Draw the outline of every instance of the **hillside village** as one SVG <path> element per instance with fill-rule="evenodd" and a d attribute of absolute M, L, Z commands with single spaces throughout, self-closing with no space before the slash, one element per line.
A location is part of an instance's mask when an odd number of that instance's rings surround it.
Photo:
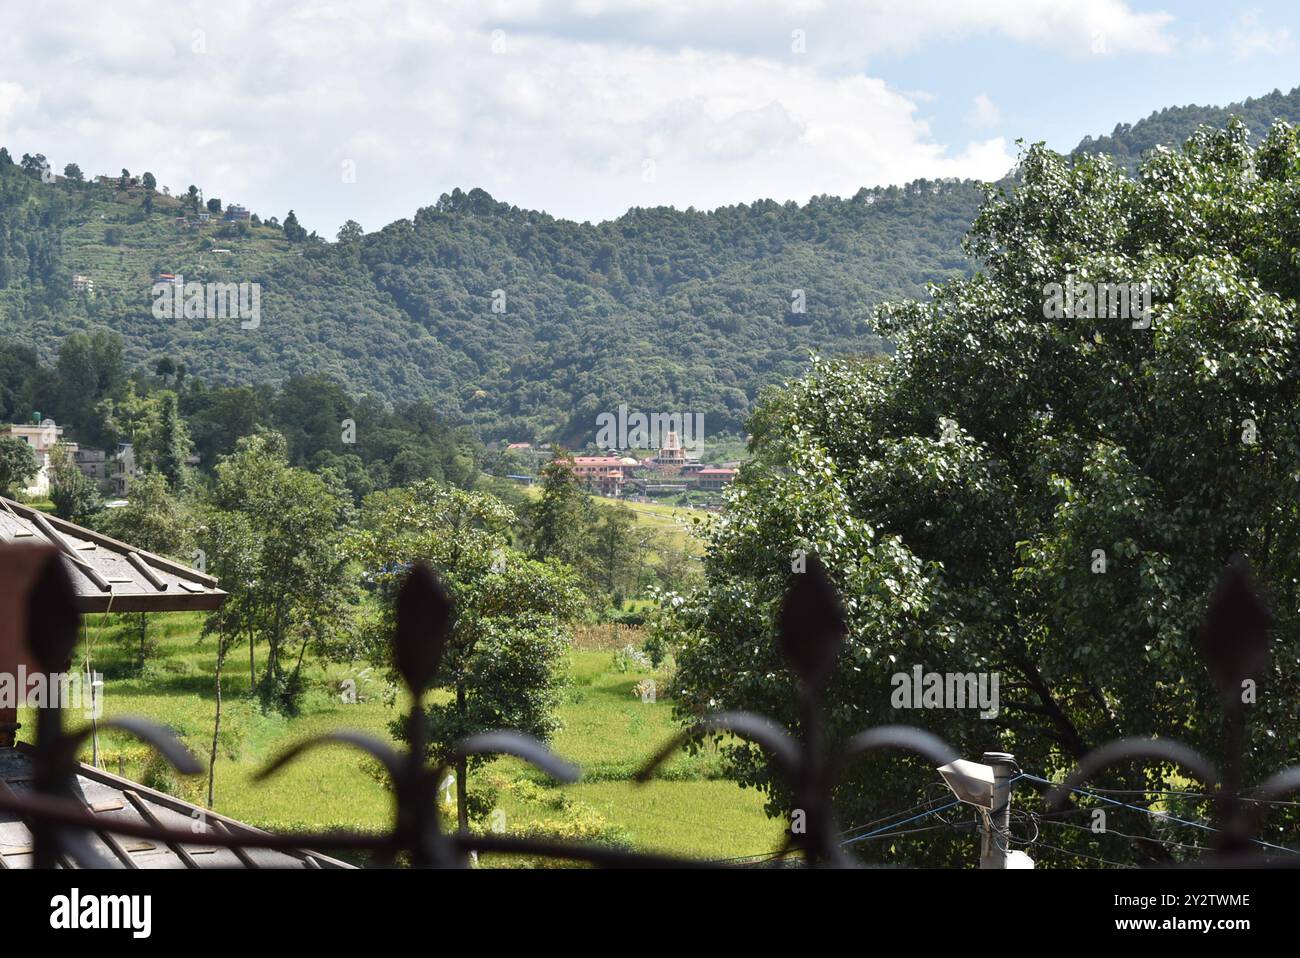
<path fill-rule="evenodd" d="M 566 459 L 576 480 L 591 493 L 606 498 L 645 502 L 658 501 L 715 509 L 721 506 L 721 492 L 736 479 L 741 463 L 737 461 L 711 464 L 689 455 L 676 431 L 667 431 L 659 449 L 652 455 L 635 456 L 630 449 L 621 454 L 576 454 Z M 517 467 L 505 477 L 530 486 L 536 482 L 541 466 L 553 458 L 556 452 L 550 444 L 533 445 L 529 442 L 516 442 L 505 445 L 506 460 Z"/>
<path fill-rule="evenodd" d="M 51 461 L 59 449 L 65 450 L 81 473 L 94 483 L 99 492 L 109 498 L 105 505 L 111 507 L 125 501 L 129 494 L 131 482 L 138 474 L 133 448 L 131 443 L 120 443 L 112 451 L 84 446 L 64 438 L 65 430 L 52 419 L 41 419 L 40 414 L 35 412 L 32 423 L 0 425 L 0 435 L 8 435 L 28 444 L 36 460 L 37 471 L 29 483 L 18 490 L 22 495 L 38 499 L 47 498 L 51 488 Z"/>

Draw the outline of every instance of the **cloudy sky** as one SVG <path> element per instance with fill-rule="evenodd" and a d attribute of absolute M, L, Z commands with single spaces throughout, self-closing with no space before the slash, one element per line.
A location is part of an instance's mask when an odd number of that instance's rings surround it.
<path fill-rule="evenodd" d="M 482 187 L 501 200 L 578 220 L 611 218 L 632 206 L 714 207 L 768 196 L 783 201 L 935 176 L 997 177 L 1012 165 L 1020 136 L 1062 149 L 1169 104 L 1222 103 L 1300 85 L 1300 14 L 1291 3 L 1151 3 L 1133 0 L 507 0 L 472 2 L 306 0 L 120 3 L 0 1 L 0 142 L 14 154 L 43 152 L 57 169 L 74 160 L 88 173 L 149 170 L 175 191 L 197 183 L 206 193 L 280 218 L 292 206 L 305 226 L 329 236 L 349 217 L 371 230 L 412 213 L 454 187 Z"/>

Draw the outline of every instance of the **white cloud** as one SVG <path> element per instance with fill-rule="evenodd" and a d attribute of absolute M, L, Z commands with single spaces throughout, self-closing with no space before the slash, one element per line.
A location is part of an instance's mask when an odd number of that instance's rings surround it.
<path fill-rule="evenodd" d="M 1174 43 L 1167 30 L 1174 17 L 1164 12 L 1138 13 L 1124 0 L 877 0 L 867 3 L 846 0 L 588 0 L 584 2 L 536 2 L 519 6 L 500 3 L 502 23 L 512 28 L 599 42 L 635 37 L 649 45 L 727 50 L 771 57 L 789 56 L 793 30 L 803 31 L 808 59 L 862 69 L 873 55 L 909 53 L 927 42 L 989 33 L 1059 51 L 1076 59 L 1090 54 L 1093 36 L 1104 33 L 1110 53 L 1171 53 Z"/>
<path fill-rule="evenodd" d="M 926 41 L 992 34 L 1081 56 L 1096 30 L 1107 32 L 1113 52 L 1166 52 L 1168 14 L 1134 12 L 1121 0 L 986 0 L 978 4 L 932 0 L 880 0 L 865 6 L 841 0 L 595 0 L 426 4 L 415 0 L 309 0 L 272 4 L 243 0 L 218 4 L 140 2 L 129 21 L 96 0 L 73 1 L 57 16 L 14 24 L 0 36 L 0 133 L 12 152 L 44 152 L 57 167 L 75 160 L 89 173 L 149 169 L 175 190 L 196 182 L 208 193 L 281 218 L 292 205 L 305 224 L 329 235 L 349 216 L 373 229 L 429 203 L 454 186 L 481 186 L 503 200 L 579 219 L 611 217 L 634 205 L 714 206 L 766 197 L 804 200 L 816 193 L 850 194 L 863 186 L 942 176 L 999 177 L 1015 157 L 1001 137 L 950 146 L 936 141 L 917 108 L 923 96 L 899 91 L 869 73 L 869 58 L 911 50 Z M 791 51 L 791 32 L 805 30 L 806 53 Z M 355 163 L 356 183 L 343 182 L 343 162 Z M 504 31 L 504 52 L 492 52 L 495 30 Z M 652 182 L 643 175 L 647 159 L 655 164 Z"/>
<path fill-rule="evenodd" d="M 1295 47 L 1289 29 L 1284 27 L 1269 29 L 1260 25 L 1258 11 L 1251 11 L 1242 15 L 1230 32 L 1234 57 L 1239 60 L 1246 60 L 1260 54 L 1275 55 L 1291 51 Z"/>
<path fill-rule="evenodd" d="M 968 124 L 978 128 L 989 128 L 998 125 L 1001 119 L 1000 111 L 994 102 L 984 93 L 979 93 L 972 99 L 972 107 L 965 117 Z"/>

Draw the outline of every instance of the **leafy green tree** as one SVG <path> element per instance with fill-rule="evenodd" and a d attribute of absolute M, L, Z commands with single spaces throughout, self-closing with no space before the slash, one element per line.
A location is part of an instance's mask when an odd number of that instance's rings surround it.
<path fill-rule="evenodd" d="M 65 178 L 71 182 L 78 183 L 84 182 L 84 174 L 80 167 L 75 163 L 68 163 L 63 170 Z"/>
<path fill-rule="evenodd" d="M 206 619 L 202 637 L 216 637 L 214 680 L 214 727 L 209 759 L 207 806 L 213 808 L 215 796 L 215 776 L 222 721 L 224 668 L 229 654 L 242 641 L 247 642 L 250 650 L 250 691 L 254 686 L 253 657 L 257 631 L 262 615 L 261 597 L 255 588 L 240 588 L 232 590 L 227 600 Z M 207 568 L 224 585 L 246 582 L 250 571 L 257 568 L 261 557 L 261 538 L 245 513 L 201 506 L 198 513 L 197 536 L 205 545 L 210 561 Z"/>
<path fill-rule="evenodd" d="M 81 471 L 75 461 L 71 446 L 64 442 L 60 442 L 50 450 L 48 469 L 50 488 L 49 496 L 59 517 L 76 522 L 84 522 L 101 508 L 101 499 L 94 482 Z"/>
<path fill-rule="evenodd" d="M 845 598 L 850 635 L 829 686 L 827 708 L 833 742 L 869 725 L 902 721 L 934 729 L 970 758 L 990 749 L 1013 752 L 1024 769 L 1049 777 L 1070 768 L 1084 752 L 1115 736 L 1174 735 L 1218 755 L 1224 732 L 1221 703 L 1200 662 L 1197 634 L 1211 589 L 1229 556 L 1244 551 L 1275 604 L 1271 665 L 1259 674 L 1243 780 L 1255 782 L 1295 758 L 1300 724 L 1283 690 L 1300 651 L 1296 618 L 1300 547 L 1300 385 L 1294 197 L 1300 188 L 1300 152 L 1295 131 L 1281 124 L 1253 151 L 1242 125 L 1192 136 L 1181 151 L 1154 151 L 1133 180 L 1105 158 L 1071 162 L 1037 145 L 1025 152 L 1018 187 L 992 190 L 970 233 L 970 249 L 987 263 L 982 274 L 936 287 L 931 298 L 885 308 L 877 318 L 898 344 L 887 364 L 817 361 L 811 374 L 768 402 L 755 424 L 755 460 L 729 495 L 728 516 L 713 527 L 705 564 L 708 588 L 680 605 L 682 710 L 755 708 L 797 726 L 794 687 L 773 642 L 773 613 L 801 551 L 819 554 Z M 915 802 L 934 771 L 907 758 L 849 772 L 835 790 L 841 822 L 850 826 Z M 988 719 L 969 709 L 900 710 L 893 677 L 920 665 L 926 672 L 999 674 L 1001 707 Z M 1150 319 L 1081 308 L 1051 319 L 1044 308 L 1068 277 L 1073 284 L 1151 283 Z M 1052 842 L 1115 860 L 1168 859 L 1181 851 L 1140 822 L 1141 843 L 1111 835 L 1057 834 Z M 752 748 L 723 745 L 741 782 L 766 790 L 773 813 L 789 813 L 793 797 Z M 969 843 L 941 830 L 896 850 L 917 864 L 969 862 Z M 1171 767 L 1129 767 L 1112 773 L 1116 788 L 1178 789 Z M 1275 841 L 1299 820 L 1289 808 L 1269 820 Z M 1188 799 L 1188 814 L 1211 815 L 1206 803 Z"/>
<path fill-rule="evenodd" d="M 559 449 L 555 456 L 541 470 L 540 496 L 528 509 L 526 535 L 530 554 L 537 559 L 553 558 L 571 567 L 580 568 L 589 562 L 587 533 L 595 517 L 590 499 L 578 485 L 574 475 L 572 456 Z"/>
<path fill-rule="evenodd" d="M 96 411 L 101 424 L 99 430 L 112 442 L 130 442 L 134 448 L 137 464 L 143 470 L 156 472 L 164 477 L 173 491 L 184 487 L 188 472 L 186 461 L 194 449 L 187 424 L 180 413 L 178 397 L 174 391 L 139 392 L 135 380 L 129 382 L 121 399 L 116 402 L 110 400 L 100 404 Z"/>
<path fill-rule="evenodd" d="M 567 624 L 581 610 L 581 596 L 571 573 L 556 563 L 531 560 L 509 547 L 513 512 L 491 496 L 425 481 L 410 488 L 380 491 L 367 498 L 355 544 L 356 554 L 384 601 L 385 614 L 372 646 L 388 654 L 395 625 L 391 603 L 410 566 L 422 561 L 439 575 L 454 605 L 454 622 L 437 684 L 451 694 L 428 707 L 430 758 L 450 762 L 452 743 L 468 734 L 510 727 L 546 740 L 558 727 L 557 707 L 563 682 L 563 658 L 568 646 Z M 482 760 L 456 760 L 459 824 L 468 827 L 468 775 Z M 394 735 L 405 737 L 403 722 L 393 724 Z"/>
<path fill-rule="evenodd" d="M 590 535 L 591 563 L 599 578 L 600 589 L 608 596 L 635 594 L 639 585 L 637 578 L 637 531 L 635 514 L 624 505 L 599 507 L 599 517 Z"/>
<path fill-rule="evenodd" d="M 146 191 L 152 191 L 156 189 L 157 183 L 155 176 L 150 172 L 145 172 L 142 177 L 141 183 Z"/>
<path fill-rule="evenodd" d="M 182 486 L 186 470 L 186 460 L 191 453 L 192 445 L 186 425 L 179 413 L 177 397 L 174 392 L 165 391 L 158 396 L 159 410 L 157 431 L 144 448 L 145 460 L 152 462 L 173 490 Z"/>
<path fill-rule="evenodd" d="M 44 154 L 39 154 L 31 155 L 24 153 L 20 161 L 21 168 L 27 175 L 39 178 L 42 174 L 49 166 L 48 162 Z"/>
<path fill-rule="evenodd" d="M 337 234 L 337 239 L 340 244 L 352 246 L 358 245 L 364 237 L 364 232 L 360 224 L 353 220 L 349 219 L 340 228 Z"/>
<path fill-rule="evenodd" d="M 348 574 L 344 534 L 352 513 L 345 491 L 335 482 L 288 465 L 283 438 L 273 433 L 261 433 L 240 439 L 234 452 L 216 466 L 216 482 L 208 504 L 215 512 L 205 528 L 230 528 L 222 514 L 238 514 L 238 527 L 247 530 L 253 544 L 240 547 L 241 566 L 228 567 L 222 582 L 240 626 L 254 641 L 250 642 L 250 684 L 257 688 L 264 708 L 295 714 L 303 688 L 301 670 L 308 649 L 326 649 L 351 627 L 352 580 Z M 267 656 L 261 680 L 257 678 L 253 648 L 257 638 L 266 642 Z M 199 542 L 211 560 L 221 542 Z M 214 621 L 214 629 L 230 629 L 219 619 Z"/>
<path fill-rule="evenodd" d="M 238 439 L 271 424 L 267 407 L 270 390 L 247 387 L 231 387 L 209 390 L 200 388 L 187 391 L 183 398 L 183 409 L 193 433 L 197 452 L 205 463 L 215 463 L 219 457 L 232 453 Z"/>
<path fill-rule="evenodd" d="M 285 237 L 289 242 L 294 243 L 302 242 L 307 236 L 307 231 L 300 224 L 294 211 L 290 210 L 286 217 L 283 225 L 283 229 Z"/>
<path fill-rule="evenodd" d="M 12 497 L 26 488 L 39 471 L 39 464 L 31 447 L 24 440 L 8 435 L 0 436 L 0 494 Z"/>
<path fill-rule="evenodd" d="M 58 392 L 54 411 L 60 420 L 75 430 L 78 437 L 98 442 L 102 437 L 96 406 L 101 400 L 117 397 L 121 393 L 125 380 L 122 339 L 110 330 L 98 329 L 91 333 L 77 332 L 68 336 L 60 346 L 57 364 Z"/>
<path fill-rule="evenodd" d="M 186 562 L 193 545 L 193 522 L 189 509 L 169 491 L 167 479 L 159 473 L 149 472 L 134 479 L 130 485 L 127 505 L 104 510 L 96 525 L 107 534 L 130 545 L 157 554 Z M 148 613 L 141 612 L 137 614 L 138 642 L 137 668 L 142 673 L 154 646 L 148 639 Z"/>

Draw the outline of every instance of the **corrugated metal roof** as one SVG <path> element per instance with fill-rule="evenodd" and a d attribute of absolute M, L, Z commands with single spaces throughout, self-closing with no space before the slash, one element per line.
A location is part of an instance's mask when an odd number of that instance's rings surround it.
<path fill-rule="evenodd" d="M 249 848 L 227 849 L 204 844 L 203 836 L 211 830 L 255 834 L 257 829 L 80 762 L 74 787 L 77 797 L 98 818 L 108 823 L 117 820 L 162 825 L 194 832 L 195 841 L 175 845 L 97 832 L 87 838 L 93 851 L 100 853 L 103 868 L 131 869 L 316 868 L 352 868 L 348 864 L 314 852 Z M 0 870 L 32 868 L 33 838 L 26 824 L 13 813 L 0 810 Z M 33 771 L 30 746 L 21 743 L 13 748 L 0 748 L 0 792 L 8 789 L 20 794 L 30 790 Z"/>
<path fill-rule="evenodd" d="M 52 545 L 62 553 L 64 566 L 77 594 L 77 609 L 81 612 L 150 612 L 218 609 L 228 594 L 218 588 L 216 579 L 175 561 L 148 552 L 0 496 L 0 543 Z"/>

